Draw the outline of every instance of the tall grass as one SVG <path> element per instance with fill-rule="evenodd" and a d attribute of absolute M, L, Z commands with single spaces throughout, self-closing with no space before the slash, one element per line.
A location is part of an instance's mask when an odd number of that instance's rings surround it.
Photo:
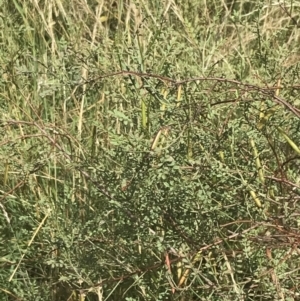
<path fill-rule="evenodd" d="M 285 3 L 266 1 L 134 1 L 61 1 L 13 1 L 2 2 L 0 58 L 1 74 L 1 117 L 0 238 L 0 300 L 98 300 L 297 300 L 299 296 L 298 242 L 299 238 L 299 150 L 300 146 L 299 57 L 298 2 Z"/>

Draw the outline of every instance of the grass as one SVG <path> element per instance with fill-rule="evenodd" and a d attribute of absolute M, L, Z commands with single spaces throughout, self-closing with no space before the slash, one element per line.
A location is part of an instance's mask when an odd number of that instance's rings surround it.
<path fill-rule="evenodd" d="M 299 212 L 300 107 L 299 98 L 299 33 L 297 19 L 299 2 L 281 3 L 265 1 L 192 1 L 112 1 L 21 1 L 2 2 L 0 58 L 1 74 L 0 105 L 1 119 L 0 236 L 0 300 L 59 300 L 63 301 L 146 300 L 297 300 L 299 296 L 298 240 Z"/>

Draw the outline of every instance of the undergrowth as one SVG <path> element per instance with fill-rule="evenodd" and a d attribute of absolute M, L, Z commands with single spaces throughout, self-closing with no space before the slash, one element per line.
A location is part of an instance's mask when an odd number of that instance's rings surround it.
<path fill-rule="evenodd" d="M 299 2 L 243 1 L 120 1 L 67 1 L 63 0 L 27 1 L 14 0 L 1 2 L 0 86 L 1 137 L 0 218 L 0 300 L 84 301 L 128 300 L 299 300 L 299 239 L 300 157 L 299 44 Z"/>

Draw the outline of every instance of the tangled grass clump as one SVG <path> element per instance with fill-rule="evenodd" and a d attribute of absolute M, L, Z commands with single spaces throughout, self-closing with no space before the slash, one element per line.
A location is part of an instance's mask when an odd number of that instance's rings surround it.
<path fill-rule="evenodd" d="M 138 2 L 131 0 L 106 2 L 88 1 L 28 1 L 24 3 L 17 0 L 2 4 L 3 15 L 9 17 L 2 19 L 1 70 L 1 149 L 2 175 L 0 179 L 0 300 L 53 300 L 70 301 L 131 300 L 297 300 L 299 296 L 299 269 L 297 265 L 299 239 L 300 153 L 299 53 L 297 14 L 298 4 L 270 3 L 266 1 L 229 1 L 207 3 L 190 0 L 183 3 L 154 1 Z"/>

